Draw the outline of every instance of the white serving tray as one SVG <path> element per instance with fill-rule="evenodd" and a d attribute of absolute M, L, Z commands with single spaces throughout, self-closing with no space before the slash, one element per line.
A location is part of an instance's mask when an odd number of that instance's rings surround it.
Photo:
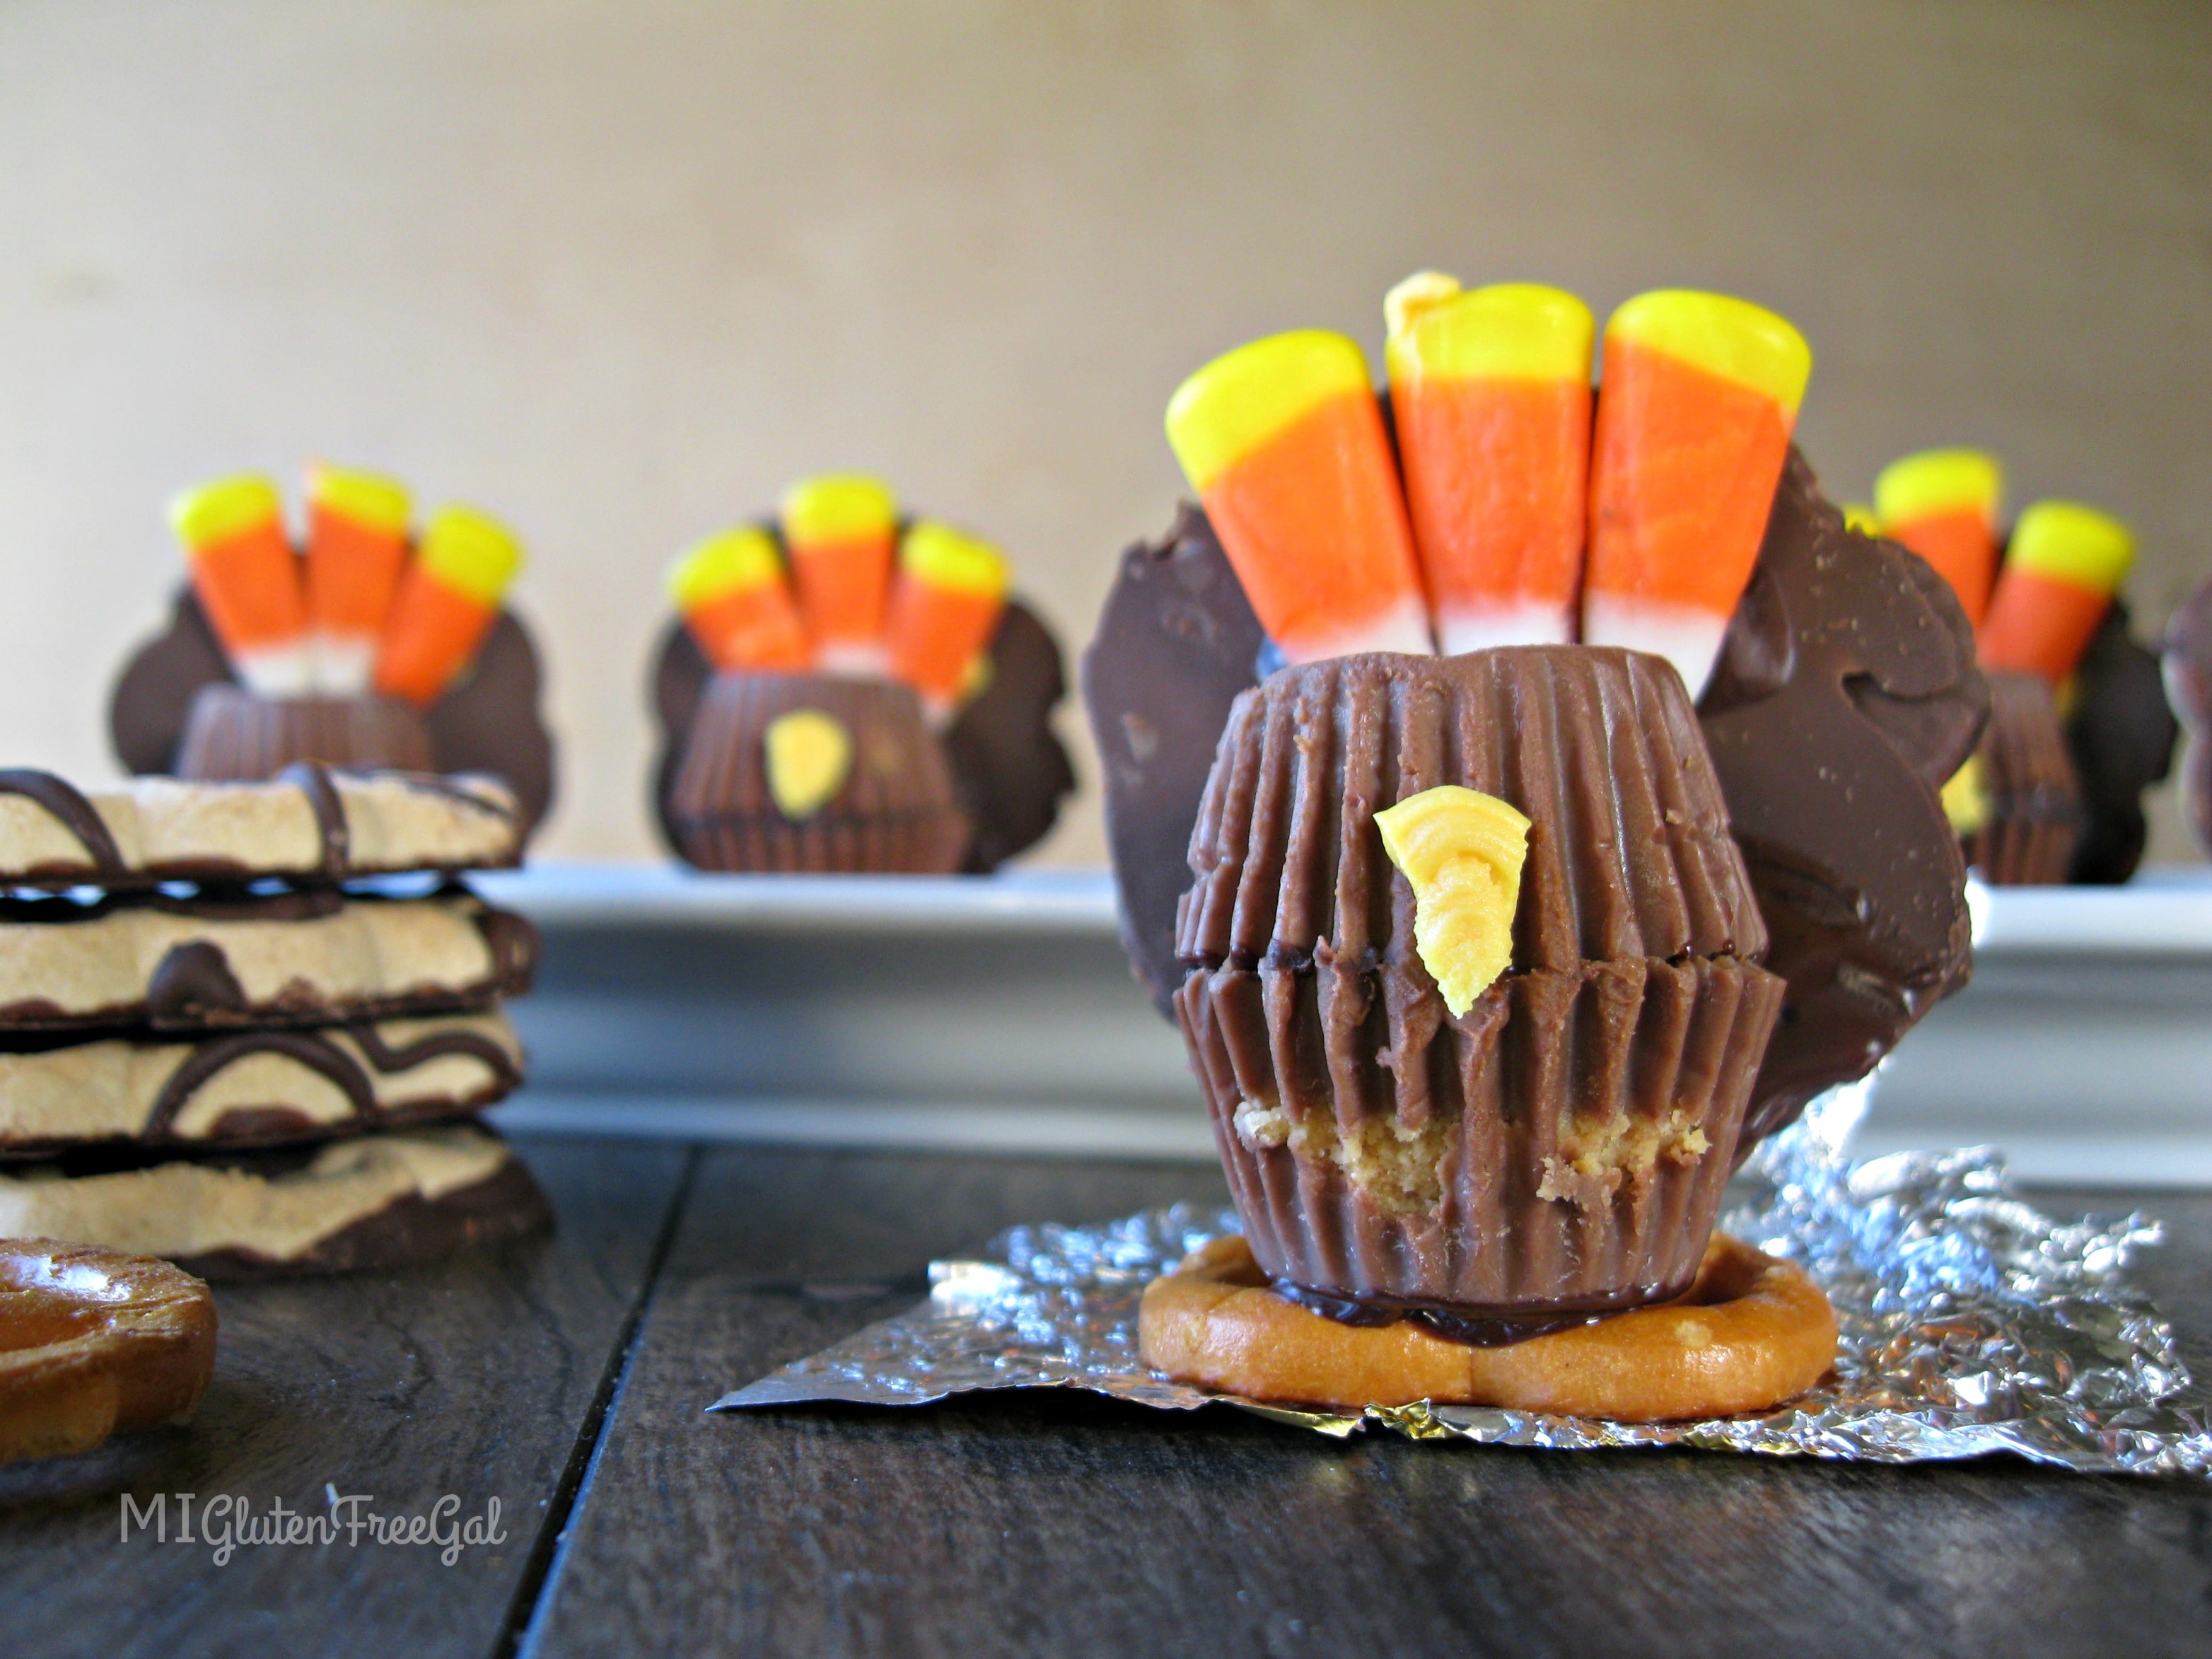
<path fill-rule="evenodd" d="M 713 877 L 666 865 L 554 864 L 480 878 L 487 896 L 533 916 L 547 933 L 540 991 L 514 1011 L 533 1053 L 533 1085 L 500 1115 L 514 1127 L 692 1137 L 1170 1158 L 1211 1158 L 1212 1140 L 1174 1029 L 1157 1017 L 1120 955 L 1112 882 L 1103 872 L 1015 872 L 988 878 Z M 1996 1141 L 2029 1179 L 2212 1186 L 2212 869 L 2154 870 L 2124 889 L 1972 889 L 1978 952 L 1973 984 L 1931 1014 L 1886 1066 L 1865 1135 L 1869 1150 Z"/>

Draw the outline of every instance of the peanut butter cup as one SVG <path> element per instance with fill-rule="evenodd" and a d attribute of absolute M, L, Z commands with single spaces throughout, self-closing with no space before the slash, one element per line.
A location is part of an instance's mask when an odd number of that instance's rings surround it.
<path fill-rule="evenodd" d="M 2079 779 L 2050 686 L 2033 674 L 1985 670 L 1991 701 L 1990 717 L 1976 754 L 1980 799 L 1974 828 L 1962 837 L 1966 861 L 1985 880 L 1996 885 L 2053 884 L 2066 882 L 2082 830 L 2083 812 Z"/>
<path fill-rule="evenodd" d="M 1234 704 L 1198 817 L 1176 941 L 1185 975 L 1175 1002 L 1254 1254 L 1270 1278 L 1326 1299 L 1474 1322 L 1611 1310 L 1675 1294 L 1695 1275 L 1727 1176 L 1752 1081 L 1781 1004 L 1782 983 L 1755 964 L 1765 937 L 1694 715 L 1679 677 L 1661 659 L 1626 650 L 1570 646 L 1510 647 L 1444 659 L 1365 654 L 1282 670 Z M 1382 847 L 1376 813 L 1438 785 L 1460 785 L 1511 804 L 1529 823 L 1507 969 L 1461 1015 L 1452 1014 L 1415 942 L 1415 896 Z"/>
<path fill-rule="evenodd" d="M 969 827 L 955 802 L 950 771 L 912 690 L 892 683 L 808 673 L 731 672 L 716 675 L 702 698 L 669 793 L 667 819 L 679 851 L 692 864 L 710 870 L 800 872 L 948 873 L 958 868 Z"/>

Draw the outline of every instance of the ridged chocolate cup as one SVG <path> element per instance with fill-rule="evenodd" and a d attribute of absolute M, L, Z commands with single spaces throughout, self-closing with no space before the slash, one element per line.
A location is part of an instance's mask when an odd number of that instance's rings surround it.
<path fill-rule="evenodd" d="M 266 698 L 232 684 L 208 684 L 194 693 L 173 764 L 177 777 L 202 781 L 255 781 L 272 777 L 289 765 L 311 761 L 341 767 L 435 772 L 430 733 L 421 712 L 406 702 L 370 696 Z"/>
<path fill-rule="evenodd" d="M 1324 1297 L 1481 1319 L 1632 1306 L 1673 1294 L 1693 1277 L 1717 1211 L 1749 1092 L 1781 1005 L 1782 982 L 1753 962 L 1765 939 L 1702 738 L 1679 676 L 1660 659 L 1598 647 L 1529 646 L 1440 659 L 1369 654 L 1281 671 L 1234 704 L 1198 817 L 1177 937 L 1186 975 L 1175 1003 L 1247 1236 L 1264 1271 Z M 1414 900 L 1382 851 L 1373 815 L 1397 800 L 1448 782 L 1500 796 L 1532 819 L 1510 967 L 1463 1017 L 1451 1016 L 1413 945 Z"/>
<path fill-rule="evenodd" d="M 2063 884 L 2067 880 L 2084 822 L 2079 779 L 2048 684 L 2031 674 L 1986 671 L 1992 711 L 1978 750 L 1988 796 L 1985 823 L 1962 842 L 1966 863 L 1992 885 Z"/>
<path fill-rule="evenodd" d="M 817 675 L 732 672 L 716 675 L 700 701 L 669 795 L 667 821 L 681 856 L 699 868 L 723 872 L 856 873 L 949 873 L 958 869 L 970 827 L 956 803 L 950 768 L 912 690 L 890 682 Z M 768 777 L 764 736 L 775 719 L 801 710 L 818 711 L 837 720 L 851 737 L 854 752 L 847 778 L 833 799 L 805 817 L 792 818 L 777 807 Z"/>

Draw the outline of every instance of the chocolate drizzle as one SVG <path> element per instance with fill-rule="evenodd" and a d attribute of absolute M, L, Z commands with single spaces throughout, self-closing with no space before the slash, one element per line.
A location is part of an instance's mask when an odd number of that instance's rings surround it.
<path fill-rule="evenodd" d="M 434 1032 L 399 1048 L 387 1045 L 375 1025 L 355 1023 L 344 1028 L 380 1074 L 388 1076 L 404 1073 L 437 1059 L 459 1055 L 477 1060 L 490 1070 L 506 1090 L 521 1082 L 521 1074 L 510 1054 L 501 1045 L 478 1032 L 458 1029 Z"/>
<path fill-rule="evenodd" d="M 31 799 L 60 823 L 77 839 L 97 872 L 105 878 L 124 873 L 125 861 L 110 830 L 91 802 L 74 786 L 53 774 L 33 769 L 0 769 L 0 793 Z"/>
<path fill-rule="evenodd" d="M 349 831 L 343 805 L 327 764 L 307 760 L 288 765 L 276 775 L 276 781 L 297 786 L 306 796 L 315 817 L 320 845 L 320 868 L 325 878 L 334 881 L 343 878 L 349 863 Z"/>
<path fill-rule="evenodd" d="M 191 940 L 176 945 L 166 953 L 149 979 L 145 999 L 149 1022 L 157 1026 L 199 1025 L 216 1015 L 242 1016 L 249 1011 L 250 1002 L 221 947 L 208 940 Z"/>
<path fill-rule="evenodd" d="M 155 1100 L 139 1138 L 148 1142 L 175 1139 L 174 1121 L 201 1087 L 228 1066 L 258 1054 L 280 1054 L 325 1077 L 346 1097 L 356 1127 L 424 1115 L 421 1111 L 396 1115 L 380 1108 L 368 1070 L 318 1030 L 264 1030 L 212 1039 L 200 1043 L 169 1078 Z M 437 1031 L 398 1048 L 386 1044 L 374 1025 L 354 1024 L 342 1027 L 380 1075 L 394 1076 L 439 1058 L 461 1054 L 482 1062 L 493 1074 L 494 1086 L 469 1100 L 452 1103 L 451 1110 L 458 1113 L 507 1092 L 521 1080 L 513 1057 L 500 1045 L 477 1031 Z"/>
<path fill-rule="evenodd" d="M 1472 1347 L 1501 1347 L 1563 1330 L 1598 1323 L 1619 1314 L 1679 1298 L 1688 1292 L 1694 1278 L 1678 1285 L 1649 1290 L 1638 1287 L 1610 1297 L 1559 1303 L 1548 1311 L 1537 1304 L 1503 1309 L 1424 1303 L 1379 1296 L 1347 1297 L 1312 1291 L 1285 1279 L 1274 1280 L 1271 1288 L 1285 1300 L 1342 1324 L 1359 1328 L 1382 1328 L 1402 1322 L 1413 1323 L 1437 1338 Z"/>
<path fill-rule="evenodd" d="M 0 771 L 0 792 L 31 799 L 67 829 L 86 849 L 89 871 L 63 865 L 12 868 L 0 877 L 0 887 L 57 890 L 96 884 L 112 892 L 141 891 L 169 884 L 190 882 L 236 891 L 256 883 L 333 884 L 366 876 L 471 868 L 512 867 L 520 862 L 525 823 L 511 794 L 488 776 L 337 768 L 315 762 L 295 763 L 264 784 L 210 783 L 196 786 L 211 791 L 289 787 L 301 792 L 316 826 L 316 851 L 311 868 L 241 861 L 211 850 L 135 866 L 127 862 L 92 802 L 61 779 L 33 770 Z M 363 866 L 355 865 L 341 778 L 384 788 L 395 788 L 448 802 L 514 833 L 505 847 L 453 863 L 402 854 L 398 863 Z"/>
<path fill-rule="evenodd" d="M 300 888 L 241 896 L 152 892 L 111 894 L 88 904 L 67 896 L 0 896 L 0 927 L 82 927 L 133 909 L 216 922 L 305 924 L 337 916 L 348 909 L 419 904 L 459 907 L 479 935 L 489 960 L 482 975 L 441 985 L 376 986 L 349 994 L 325 994 L 308 978 L 295 975 L 273 997 L 256 1005 L 242 988 L 220 941 L 190 938 L 171 946 L 148 975 L 142 995 L 112 1005 L 66 1008 L 43 996 L 0 1005 L 0 1048 L 23 1051 L 96 1032 L 149 1026 L 159 1032 L 198 1032 L 256 1024 L 296 1026 L 468 1012 L 529 990 L 539 954 L 539 935 L 527 918 L 485 905 L 459 883 L 449 883 L 427 900 L 329 888 Z"/>

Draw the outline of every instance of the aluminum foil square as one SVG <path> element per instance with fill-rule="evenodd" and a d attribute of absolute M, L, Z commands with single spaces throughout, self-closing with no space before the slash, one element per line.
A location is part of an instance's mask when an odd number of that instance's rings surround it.
<path fill-rule="evenodd" d="M 1094 1227 L 1017 1226 L 994 1242 L 988 1260 L 933 1262 L 927 1302 L 720 1398 L 714 1411 L 823 1401 L 915 1406 L 974 1389 L 1073 1387 L 1170 1411 L 1222 1403 L 1333 1437 L 1379 1425 L 1413 1438 L 1571 1449 L 1658 1445 L 1896 1463 L 2008 1453 L 2075 1470 L 2212 1476 L 2212 1393 L 2195 1384 L 2179 1355 L 2171 1328 L 2124 1276 L 2130 1257 L 2160 1241 L 2159 1225 L 2143 1216 L 2054 1221 L 2014 1195 L 2000 1157 L 1987 1147 L 1849 1160 L 1844 1147 L 1866 1107 L 1869 1084 L 1817 1100 L 1800 1123 L 1762 1146 L 1746 1168 L 1755 1195 L 1722 1217 L 1723 1230 L 1804 1266 L 1835 1304 L 1842 1329 L 1834 1372 L 1814 1390 L 1767 1414 L 1651 1425 L 1464 1406 L 1370 1406 L 1358 1414 L 1293 1409 L 1171 1382 L 1151 1372 L 1137 1354 L 1137 1306 L 1144 1285 L 1210 1239 L 1237 1228 L 1235 1213 L 1182 1206 Z"/>

